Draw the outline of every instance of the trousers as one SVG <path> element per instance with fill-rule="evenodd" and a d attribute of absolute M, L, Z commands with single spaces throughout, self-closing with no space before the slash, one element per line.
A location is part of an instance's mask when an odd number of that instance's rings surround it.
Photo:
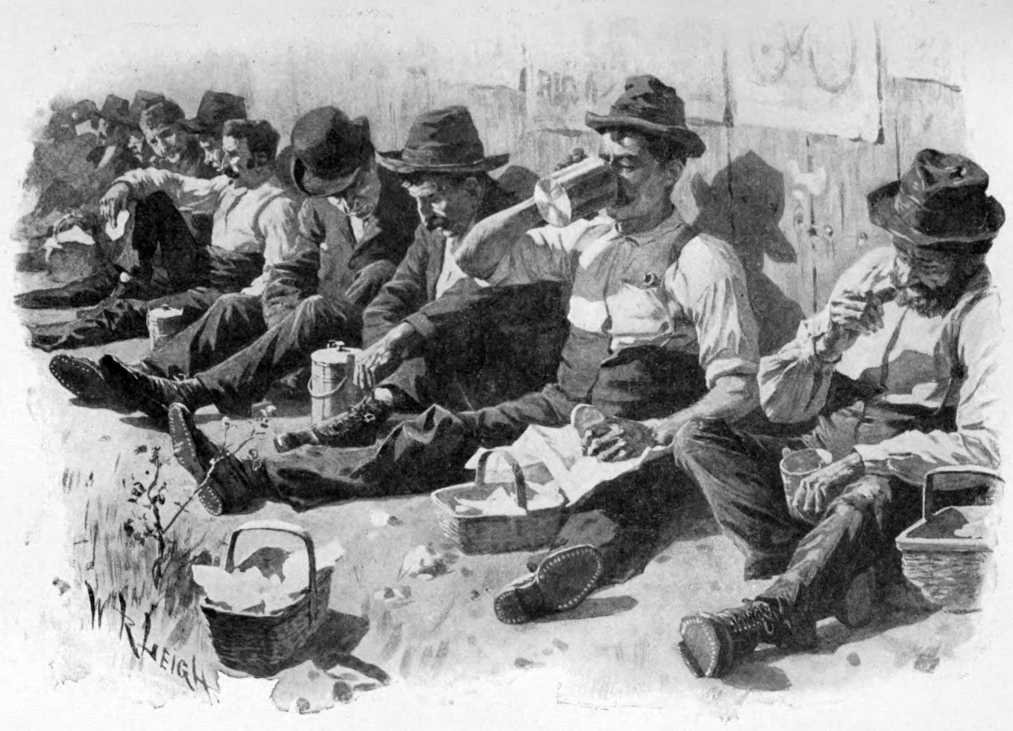
<path fill-rule="evenodd" d="M 263 258 L 260 254 L 231 252 L 210 247 L 196 250 L 197 269 L 190 273 L 188 286 L 184 289 L 149 298 L 154 292 L 180 285 L 166 282 L 154 286 L 151 280 L 133 280 L 126 283 L 97 306 L 79 312 L 77 319 L 67 322 L 34 326 L 30 328 L 32 346 L 48 351 L 96 345 L 147 335 L 147 315 L 149 310 L 162 306 L 181 308 L 183 322 L 188 324 L 198 319 L 223 294 L 237 291 L 250 284 L 263 270 Z"/>
<path fill-rule="evenodd" d="M 195 229 L 191 230 L 168 196 L 160 191 L 137 202 L 134 209 L 134 224 L 129 246 L 118 252 L 106 251 L 104 265 L 93 274 L 57 287 L 30 291 L 19 296 L 27 306 L 53 308 L 89 307 L 97 304 L 120 290 L 120 296 L 149 300 L 168 295 L 188 288 L 198 264 L 198 249 L 206 247 L 210 240 L 210 229 L 203 217 L 195 217 Z M 131 272 L 137 281 L 128 288 L 119 286 L 121 272 Z"/>
<path fill-rule="evenodd" d="M 853 577 L 884 560 L 897 562 L 892 539 L 920 516 L 920 491 L 916 487 L 886 476 L 867 475 L 851 483 L 827 505 L 815 527 L 796 520 L 789 514 L 779 472 L 781 449 L 814 446 L 810 439 L 761 436 L 734 429 L 721 421 L 694 421 L 686 425 L 675 438 L 675 463 L 698 484 L 720 526 L 745 556 L 745 579 L 778 578 L 760 596 L 780 598 L 817 619 L 829 616 Z"/>
<path fill-rule="evenodd" d="M 317 339 L 299 340 L 300 336 L 311 332 L 305 325 L 305 319 L 320 316 L 334 322 L 333 310 L 341 310 L 339 305 L 329 308 L 317 304 L 309 305 L 298 317 L 292 316 L 299 307 L 298 303 L 275 326 L 270 326 L 265 318 L 262 297 L 231 292 L 222 296 L 200 318 L 155 349 L 141 364 L 146 370 L 162 376 L 194 376 L 240 353 L 248 346 L 253 346 L 252 350 L 232 363 L 231 373 L 246 373 L 248 368 L 236 368 L 237 361 L 263 357 L 271 349 L 255 346 L 258 339 L 277 329 L 284 347 L 292 347 L 305 357 L 304 366 L 313 350 L 328 343 Z M 343 296 L 351 306 L 362 309 L 374 298 L 382 286 L 393 274 L 395 267 L 387 260 L 378 260 L 359 270 Z M 311 331 L 327 338 L 326 327 Z M 339 339 L 347 333 L 338 333 L 326 339 Z M 217 377 L 223 380 L 227 377 L 219 373 Z"/>

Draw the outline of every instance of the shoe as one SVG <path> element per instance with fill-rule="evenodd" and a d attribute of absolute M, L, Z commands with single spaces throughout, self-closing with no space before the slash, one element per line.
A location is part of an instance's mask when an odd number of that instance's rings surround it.
<path fill-rule="evenodd" d="M 197 497 L 207 512 L 213 516 L 243 511 L 263 495 L 249 473 L 248 466 L 236 457 L 218 447 L 195 425 L 191 411 L 184 404 L 174 403 L 168 409 L 168 426 L 174 454 L 179 464 L 191 474 L 198 484 Z"/>
<path fill-rule="evenodd" d="M 683 660 L 692 673 L 698 677 L 723 677 L 730 672 L 762 642 L 792 649 L 812 649 L 816 645 L 815 623 L 806 619 L 790 617 L 786 604 L 774 598 L 760 598 L 755 600 L 746 600 L 742 606 L 711 613 L 698 613 L 683 618 L 680 625 L 681 641 L 678 646 Z"/>
<path fill-rule="evenodd" d="M 580 545 L 559 549 L 548 554 L 531 574 L 515 580 L 497 594 L 494 600 L 494 611 L 499 621 L 509 624 L 520 624 L 554 612 L 567 611 L 577 606 L 596 588 L 604 570 L 604 564 L 600 553 L 591 545 Z"/>
<path fill-rule="evenodd" d="M 275 437 L 274 442 L 277 452 L 285 452 L 307 444 L 325 445 L 335 447 L 351 447 L 368 446 L 374 443 L 383 424 L 391 414 L 391 406 L 377 399 L 369 396 L 352 406 L 349 410 L 306 429 L 283 433 Z"/>
<path fill-rule="evenodd" d="M 212 400 L 206 388 L 195 378 L 173 380 L 144 374 L 139 370 L 128 366 L 114 356 L 106 354 L 100 359 L 99 363 L 104 379 L 120 402 L 141 411 L 157 421 L 165 421 L 168 408 L 172 403 L 180 403 L 193 410 L 212 404 Z"/>
<path fill-rule="evenodd" d="M 112 403 L 117 400 L 115 395 L 106 382 L 102 372 L 97 363 L 87 358 L 58 354 L 52 358 L 49 364 L 49 370 L 56 380 L 82 402 L 92 404 Z"/>

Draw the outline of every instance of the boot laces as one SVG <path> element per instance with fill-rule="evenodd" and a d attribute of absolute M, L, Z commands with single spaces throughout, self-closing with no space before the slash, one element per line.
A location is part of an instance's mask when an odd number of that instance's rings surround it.
<path fill-rule="evenodd" d="M 765 601 L 744 599 L 744 606 L 717 612 L 714 616 L 726 623 L 735 634 L 743 636 L 747 635 L 762 638 L 775 638 L 789 629 L 789 624 L 773 604 Z"/>

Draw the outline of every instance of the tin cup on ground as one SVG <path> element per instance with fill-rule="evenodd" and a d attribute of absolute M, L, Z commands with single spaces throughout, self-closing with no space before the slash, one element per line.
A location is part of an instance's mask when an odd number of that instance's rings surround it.
<path fill-rule="evenodd" d="M 818 516 L 812 516 L 799 511 L 794 505 L 794 499 L 804 478 L 825 467 L 833 461 L 832 456 L 827 450 L 810 448 L 785 453 L 780 462 L 780 471 L 789 513 L 795 519 L 814 525 L 818 521 Z"/>

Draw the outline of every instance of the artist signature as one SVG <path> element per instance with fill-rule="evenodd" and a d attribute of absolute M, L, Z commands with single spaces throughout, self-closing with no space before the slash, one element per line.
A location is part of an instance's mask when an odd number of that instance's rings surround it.
<path fill-rule="evenodd" d="M 101 628 L 109 612 L 118 619 L 118 639 L 125 642 L 133 656 L 142 667 L 150 661 L 150 666 L 185 684 L 193 693 L 203 691 L 211 702 L 216 701 L 213 692 L 216 688 L 209 684 L 206 675 L 201 669 L 195 654 L 190 654 L 189 660 L 165 644 L 152 641 L 150 636 L 152 627 L 151 616 L 157 605 L 153 605 L 144 613 L 140 625 L 128 612 L 128 607 L 124 592 L 116 592 L 101 600 L 97 597 L 95 589 L 86 580 L 85 585 L 88 595 L 92 629 Z"/>

